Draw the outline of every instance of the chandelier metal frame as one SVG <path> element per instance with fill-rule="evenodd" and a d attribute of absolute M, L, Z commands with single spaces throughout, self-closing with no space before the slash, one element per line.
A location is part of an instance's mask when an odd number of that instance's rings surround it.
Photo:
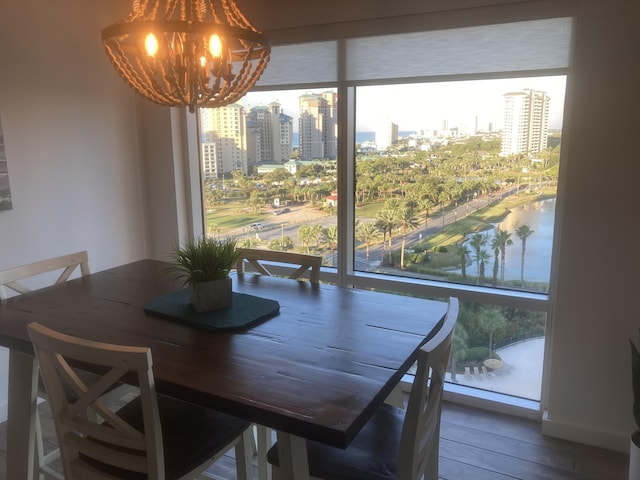
<path fill-rule="evenodd" d="M 250 23 L 238 9 L 234 0 L 133 0 L 131 12 L 120 22 L 104 28 L 101 33 L 104 47 L 115 68 L 126 83 L 143 96 L 158 104 L 168 106 L 187 106 L 191 112 L 200 107 L 217 107 L 236 102 L 256 83 L 268 63 L 271 50 L 268 38 Z M 152 56 L 145 46 L 145 40 L 150 33 L 157 40 L 158 52 Z M 215 55 L 209 46 L 211 36 L 217 36 L 222 48 L 220 55 Z"/>

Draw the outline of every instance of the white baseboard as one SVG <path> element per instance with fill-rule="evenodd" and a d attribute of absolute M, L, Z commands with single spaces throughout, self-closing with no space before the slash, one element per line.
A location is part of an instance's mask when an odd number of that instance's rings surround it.
<path fill-rule="evenodd" d="M 580 443 L 625 453 L 629 453 L 629 445 L 630 439 L 629 435 L 620 434 L 619 432 L 596 430 L 579 425 L 555 421 L 548 418 L 548 413 L 544 412 L 542 420 L 542 433 L 549 436 Z"/>

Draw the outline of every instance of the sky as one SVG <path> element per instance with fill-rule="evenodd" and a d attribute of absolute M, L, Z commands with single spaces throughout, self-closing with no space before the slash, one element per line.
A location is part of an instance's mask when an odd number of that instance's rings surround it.
<path fill-rule="evenodd" d="M 494 131 L 501 129 L 505 93 L 530 89 L 546 91 L 550 98 L 550 129 L 558 129 L 562 127 L 562 115 L 564 104 L 566 77 L 562 76 L 541 77 L 412 84 L 358 87 L 356 91 L 356 131 L 375 131 L 382 122 L 388 120 L 398 125 L 400 131 L 442 130 L 446 120 L 449 128 L 457 127 L 463 131 L 473 131 L 477 120 L 479 130 L 487 130 L 490 122 Z M 248 93 L 242 100 L 242 104 L 249 107 L 268 104 L 274 101 L 280 102 L 283 113 L 294 117 L 294 130 L 297 130 L 298 104 L 298 97 L 304 93 L 313 92 L 319 93 L 327 89 L 319 90 L 298 90 Z"/>

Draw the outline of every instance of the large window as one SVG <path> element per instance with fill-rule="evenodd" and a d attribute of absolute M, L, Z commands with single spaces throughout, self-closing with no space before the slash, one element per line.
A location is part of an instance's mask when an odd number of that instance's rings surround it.
<path fill-rule="evenodd" d="M 350 286 L 440 298 L 455 295 L 463 301 L 449 381 L 455 384 L 540 401 L 544 343 L 553 273 L 554 220 L 560 167 L 564 97 L 570 57 L 571 18 L 557 18 L 505 24 L 359 38 L 273 47 L 271 63 L 258 87 L 233 106 L 199 112 L 206 233 L 236 236 L 242 246 L 314 253 L 323 256 L 322 280 Z"/>

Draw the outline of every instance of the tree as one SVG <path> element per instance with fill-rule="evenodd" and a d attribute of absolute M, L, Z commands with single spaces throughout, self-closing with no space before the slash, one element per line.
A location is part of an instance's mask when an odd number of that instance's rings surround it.
<path fill-rule="evenodd" d="M 515 232 L 517 236 L 521 239 L 521 243 L 522 247 L 521 252 L 521 286 L 524 287 L 524 267 L 525 263 L 526 243 L 528 237 L 532 235 L 535 231 L 526 224 L 518 226 Z"/>
<path fill-rule="evenodd" d="M 322 229 L 322 242 L 330 251 L 332 262 L 332 266 L 336 266 L 335 265 L 334 253 L 337 247 L 338 239 L 338 233 L 337 226 L 332 226 Z"/>
<path fill-rule="evenodd" d="M 416 228 L 419 224 L 418 218 L 414 215 L 412 208 L 404 207 L 397 211 L 396 216 L 396 222 L 402 233 L 401 256 L 400 265 L 401 269 L 404 269 L 404 256 L 406 237 L 406 233 L 409 231 L 407 230 Z"/>
<path fill-rule="evenodd" d="M 489 335 L 489 358 L 492 358 L 494 350 L 494 338 L 495 334 L 503 331 L 507 325 L 507 320 L 499 307 L 486 307 L 479 310 L 477 317 L 478 323 L 482 329 L 487 331 Z"/>
<path fill-rule="evenodd" d="M 424 211 L 425 215 L 425 222 L 424 227 L 425 235 L 428 228 L 428 222 L 429 210 L 435 206 L 435 205 L 432 199 L 428 198 L 423 198 L 419 200 L 418 205 L 420 209 Z"/>
<path fill-rule="evenodd" d="M 491 247 L 492 247 L 494 254 L 494 259 L 492 277 L 492 284 L 493 286 L 497 286 L 497 280 L 499 269 L 499 259 L 500 249 L 494 246 L 494 242 L 492 241 Z"/>
<path fill-rule="evenodd" d="M 462 324 L 458 322 L 455 328 L 452 341 L 450 357 L 451 361 L 451 378 L 452 382 L 456 382 L 457 360 L 464 360 L 464 351 L 467 347 L 468 336 L 467 332 Z"/>
<path fill-rule="evenodd" d="M 504 283 L 505 262 L 506 252 L 506 247 L 513 244 L 513 242 L 510 238 L 511 234 L 504 230 L 502 230 L 497 226 L 492 242 L 491 247 L 500 250 L 500 272 L 501 282 Z"/>
<path fill-rule="evenodd" d="M 477 284 L 480 284 L 480 261 L 482 256 L 481 251 L 482 247 L 486 244 L 487 240 L 485 236 L 480 233 L 475 233 L 477 234 L 472 235 L 469 241 L 469 243 L 474 252 L 474 258 L 476 262 L 477 268 Z"/>
<path fill-rule="evenodd" d="M 242 239 L 239 244 L 240 247 L 244 249 L 251 249 L 256 247 L 258 242 L 253 238 L 249 237 Z"/>
<path fill-rule="evenodd" d="M 380 231 L 374 222 L 359 223 L 357 227 L 356 233 L 358 237 L 365 245 L 366 268 L 365 269 L 367 272 L 369 269 L 369 252 L 371 243 L 376 240 L 380 238 Z"/>
<path fill-rule="evenodd" d="M 480 250 L 477 255 L 476 261 L 479 262 L 479 267 L 478 284 L 484 284 L 485 280 L 485 267 L 486 263 L 490 258 L 490 254 L 485 250 Z"/>
<path fill-rule="evenodd" d="M 392 234 L 393 230 L 396 226 L 396 221 L 395 212 L 391 210 L 384 209 L 376 214 L 377 219 L 376 224 L 383 232 L 385 239 L 388 232 L 388 255 L 389 259 L 391 258 L 392 242 Z M 384 255 L 384 248 L 383 253 Z"/>
<path fill-rule="evenodd" d="M 300 241 L 306 248 L 307 254 L 310 254 L 310 246 L 313 241 L 315 237 L 314 232 L 310 225 L 301 225 L 298 230 L 297 234 Z"/>
<path fill-rule="evenodd" d="M 468 255 L 469 257 L 470 252 L 467 246 L 463 242 L 455 245 L 455 253 L 460 257 L 461 265 L 461 273 L 462 277 L 466 282 L 466 262 Z"/>

